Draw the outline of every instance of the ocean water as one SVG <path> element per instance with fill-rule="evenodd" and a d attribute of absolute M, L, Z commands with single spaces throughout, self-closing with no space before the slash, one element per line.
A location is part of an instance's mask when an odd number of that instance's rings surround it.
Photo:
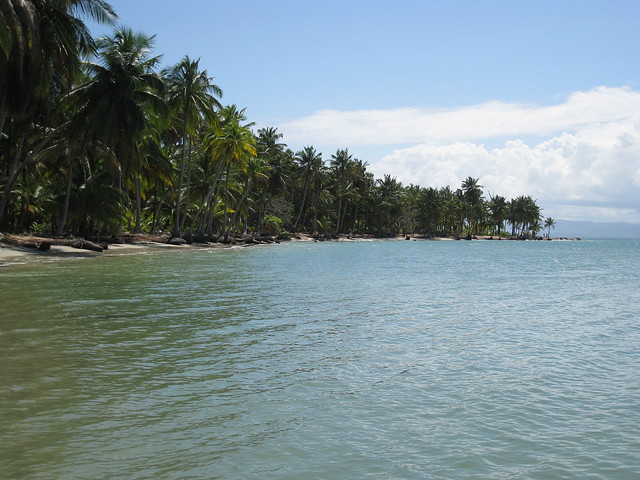
<path fill-rule="evenodd" d="M 634 239 L 538 242 L 483 241 L 290 243 L 266 247 L 162 252 L 84 258 L 39 260 L 0 268 L 0 479 L 640 479 L 640 242 Z"/>

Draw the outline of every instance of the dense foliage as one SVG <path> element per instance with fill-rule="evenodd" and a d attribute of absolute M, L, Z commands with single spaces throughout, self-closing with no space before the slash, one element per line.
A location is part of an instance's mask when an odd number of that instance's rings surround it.
<path fill-rule="evenodd" d="M 162 70 L 153 51 L 153 38 L 123 28 L 98 41 L 91 38 L 81 18 L 87 17 L 100 22 L 111 22 L 116 15 L 103 0 L 2 0 L 0 14 L 0 228 L 5 231 L 87 235 L 111 235 L 122 231 L 171 232 L 174 236 L 187 235 L 218 239 L 248 231 L 267 231 L 278 235 L 290 230 L 334 234 L 358 233 L 385 236 L 412 233 L 432 235 L 535 234 L 542 229 L 540 210 L 533 198 L 524 195 L 511 200 L 498 196 L 486 198 L 477 179 L 469 177 L 457 189 L 404 186 L 390 175 L 375 180 L 364 161 L 354 158 L 345 147 L 326 157 L 310 145 L 295 153 L 282 142 L 283 135 L 274 128 L 253 129 L 242 108 L 221 105 L 222 91 L 197 61 L 186 56 L 178 64 Z M 554 227 L 553 219 L 547 218 L 545 229 Z"/>

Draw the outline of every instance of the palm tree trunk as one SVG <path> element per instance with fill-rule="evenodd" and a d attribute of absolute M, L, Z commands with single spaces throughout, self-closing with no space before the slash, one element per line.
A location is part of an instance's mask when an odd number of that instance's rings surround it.
<path fill-rule="evenodd" d="M 187 168 L 186 190 L 185 201 L 185 214 L 181 217 L 180 224 L 180 231 L 182 231 L 184 227 L 185 222 L 188 215 L 189 206 L 190 188 L 191 167 L 192 155 L 191 142 L 189 138 L 188 140 L 189 146 Z"/>
<path fill-rule="evenodd" d="M 154 186 L 153 199 L 153 212 L 152 216 L 151 233 L 155 233 L 156 229 L 156 225 L 158 213 L 158 205 L 157 190 L 157 186 L 158 185 Z"/>
<path fill-rule="evenodd" d="M 187 116 L 186 107 L 183 118 L 182 139 L 182 149 L 180 161 L 180 170 L 177 194 L 176 203 L 174 213 L 174 227 L 171 235 L 176 237 L 180 235 L 180 211 L 182 200 L 182 191 L 184 176 L 184 166 L 186 154 L 186 146 Z"/>
<path fill-rule="evenodd" d="M 230 161 L 227 166 L 225 178 L 225 198 L 224 202 L 223 223 L 223 231 L 226 231 L 227 224 L 228 210 L 229 185 L 229 178 L 231 166 Z M 226 242 L 228 233 L 224 238 Z"/>
<path fill-rule="evenodd" d="M 305 182 L 304 192 L 303 194 L 303 198 L 300 209 L 298 215 L 294 224 L 294 230 L 296 230 L 300 219 L 304 209 L 308 190 L 309 185 L 309 181 L 308 178 Z"/>
<path fill-rule="evenodd" d="M 61 215 L 60 220 L 57 226 L 56 233 L 57 236 L 63 236 L 64 232 L 66 221 L 68 214 L 68 210 L 69 206 L 71 189 L 72 183 L 72 164 L 70 161 L 68 168 L 68 173 L 67 184 L 65 193 L 65 197 L 63 205 L 63 209 Z"/>
<path fill-rule="evenodd" d="M 207 210 L 211 203 L 212 197 L 217 198 L 216 190 L 218 186 L 224 165 L 224 161 L 220 160 L 220 161 L 210 188 L 206 195 L 195 217 L 194 221 L 198 219 L 202 214 L 202 218 L 198 230 L 198 235 L 204 235 L 205 229 L 209 223 L 208 224 L 209 215 Z"/>
<path fill-rule="evenodd" d="M 141 233 L 141 203 L 142 199 L 141 184 L 141 180 L 139 175 L 136 175 L 135 180 L 135 192 L 136 197 L 135 202 L 135 220 L 134 233 Z"/>
<path fill-rule="evenodd" d="M 242 196 L 238 202 L 236 206 L 232 220 L 228 228 L 225 233 L 225 241 L 228 236 L 231 230 L 236 223 L 238 218 L 240 209 L 242 205 L 246 199 L 251 189 L 252 183 L 251 178 L 249 178 L 244 192 Z"/>
<path fill-rule="evenodd" d="M 338 208 L 336 226 L 336 235 L 338 235 L 340 231 L 341 221 L 342 198 L 343 197 L 339 197 L 338 204 Z"/>

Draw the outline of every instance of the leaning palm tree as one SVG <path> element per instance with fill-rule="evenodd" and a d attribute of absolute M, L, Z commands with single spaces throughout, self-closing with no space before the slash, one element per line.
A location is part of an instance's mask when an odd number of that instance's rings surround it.
<path fill-rule="evenodd" d="M 225 182 L 223 220 L 223 231 L 226 231 L 226 222 L 229 209 L 229 184 L 231 168 L 234 164 L 243 170 L 248 159 L 257 155 L 255 144 L 255 138 L 249 127 L 250 124 L 243 125 L 239 123 L 244 117 L 244 110 L 238 111 L 235 106 L 225 107 L 221 113 L 221 125 L 215 127 L 209 135 L 206 141 L 206 148 L 213 159 L 218 162 L 218 168 L 209 190 L 199 210 L 200 215 L 208 208 L 210 215 L 204 217 L 198 234 L 203 235 L 205 224 L 207 228 L 207 233 L 212 235 L 212 224 L 217 203 L 219 190 L 222 185 L 221 172 L 226 169 L 226 173 L 224 177 Z"/>
<path fill-rule="evenodd" d="M 268 174 L 271 168 L 264 159 L 257 157 L 252 157 L 247 161 L 244 175 L 246 179 L 244 191 L 236 206 L 235 206 L 233 218 L 225 233 L 225 240 L 236 223 L 239 217 L 240 210 L 247 197 L 255 184 L 262 183 L 266 183 L 269 179 Z"/>
<path fill-rule="evenodd" d="M 173 236 L 179 236 L 181 223 L 180 217 L 187 145 L 192 143 L 187 140 L 203 122 L 215 123 L 215 110 L 223 107 L 215 97 L 222 97 L 222 90 L 216 85 L 212 83 L 213 79 L 209 77 L 206 70 L 200 71 L 199 66 L 199 59 L 193 61 L 186 55 L 179 63 L 163 72 L 168 83 L 169 103 L 181 119 L 181 151 L 179 171 L 179 177 L 174 215 Z"/>

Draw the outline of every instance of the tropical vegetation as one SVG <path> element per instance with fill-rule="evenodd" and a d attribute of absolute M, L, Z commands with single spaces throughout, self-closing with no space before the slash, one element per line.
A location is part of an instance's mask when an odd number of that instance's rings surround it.
<path fill-rule="evenodd" d="M 10 232 L 34 232 L 54 235 L 109 236 L 124 232 L 170 232 L 173 237 L 226 241 L 236 234 L 259 231 L 287 237 L 287 232 L 307 232 L 322 235 L 360 234 L 390 236 L 413 233 L 435 236 L 509 235 L 520 237 L 536 236 L 543 227 L 549 232 L 556 225 L 552 218 L 542 222 L 541 209 L 531 197 L 523 195 L 513 199 L 485 194 L 477 178 L 467 177 L 458 188 L 404 185 L 389 174 L 377 179 L 367 169 L 367 164 L 344 148 L 325 156 L 311 145 L 294 152 L 283 142 L 283 134 L 271 126 L 255 130 L 242 107 L 222 104 L 223 91 L 198 61 L 186 55 L 178 64 L 160 69 L 161 57 L 153 51 L 154 38 L 126 28 L 116 28 L 110 36 L 92 39 L 84 20 L 114 24 L 116 13 L 104 0 L 4 0 L 0 5 L 0 230 Z"/>

